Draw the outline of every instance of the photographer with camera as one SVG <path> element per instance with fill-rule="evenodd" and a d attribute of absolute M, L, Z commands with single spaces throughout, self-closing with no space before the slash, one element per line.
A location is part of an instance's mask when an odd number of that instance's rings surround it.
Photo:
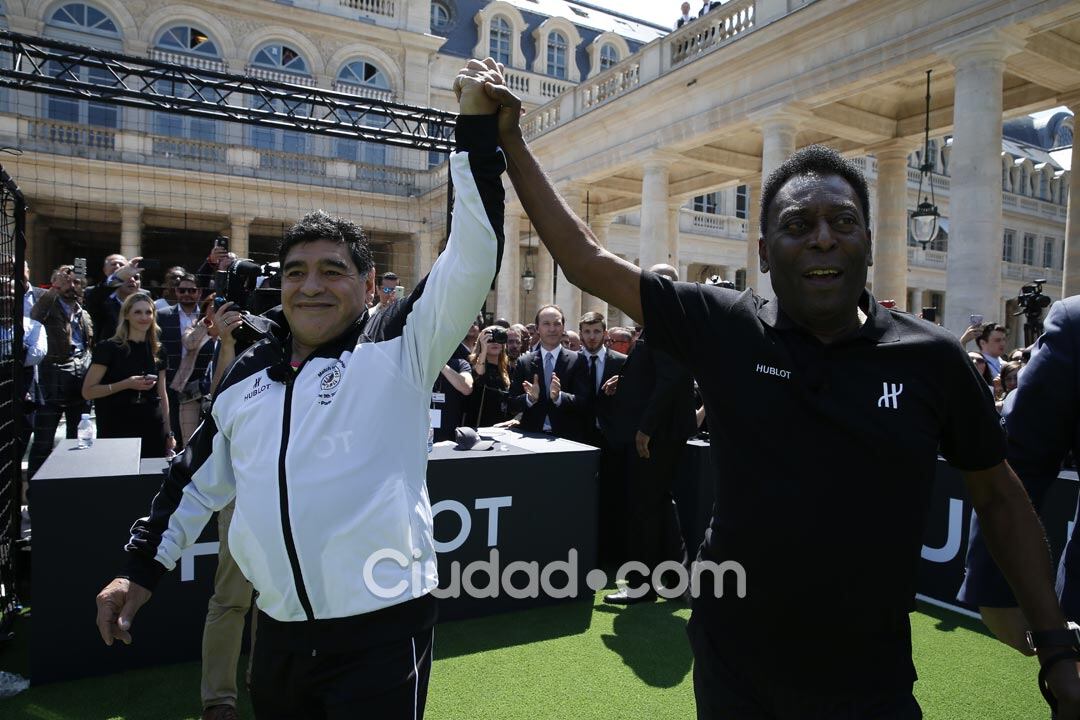
<path fill-rule="evenodd" d="M 284 236 L 279 252 L 282 269 L 281 310 L 270 334 L 240 354 L 217 388 L 210 414 L 169 473 L 146 518 L 136 521 L 127 548 L 128 569 L 99 592 L 97 625 L 104 643 L 131 642 L 132 620 L 163 574 L 176 566 L 185 547 L 194 542 L 213 513 L 236 499 L 228 540 L 236 563 L 258 593 L 259 618 L 251 681 L 252 704 L 259 720 L 311 717 L 422 718 L 426 698 L 437 602 L 431 593 L 438 585 L 431 508 L 426 485 L 429 390 L 480 308 L 497 271 L 502 252 L 505 160 L 497 145 L 497 103 L 484 94 L 482 82 L 503 82 L 492 61 L 481 74 L 462 72 L 453 83 L 461 104 L 455 130 L 457 150 L 448 160 L 455 191 L 450 237 L 445 249 L 409 297 L 368 319 L 364 300 L 374 289 L 372 254 L 365 234 L 354 223 L 316 211 L 304 216 Z"/>
<path fill-rule="evenodd" d="M 464 424 L 473 428 L 493 426 L 511 419 L 508 403 L 510 384 L 510 363 L 507 347 L 509 330 L 493 325 L 482 330 L 468 359 L 473 376 L 473 390 L 467 403 Z"/>
<path fill-rule="evenodd" d="M 53 449 L 54 437 L 62 414 L 65 418 L 67 439 L 75 439 L 82 414 L 90 411 L 90 405 L 81 395 L 84 377 L 90 364 L 94 327 L 90 315 L 80 304 L 79 297 L 86 276 L 77 274 L 73 265 L 63 265 L 55 270 L 52 277 L 52 287 L 40 297 L 31 310 L 31 319 L 41 323 L 47 336 L 48 352 L 38 367 L 38 386 L 42 403 L 34 414 L 33 437 L 29 459 L 27 476 L 31 480 Z"/>
<path fill-rule="evenodd" d="M 166 362 L 159 338 L 156 309 L 152 298 L 143 292 L 127 296 L 120 310 L 120 321 L 114 336 L 95 345 L 91 364 L 83 383 L 82 396 L 95 402 L 98 438 L 142 438 L 141 458 L 157 458 L 171 455 L 176 447 L 176 438 L 169 425 L 169 403 L 166 387 Z"/>

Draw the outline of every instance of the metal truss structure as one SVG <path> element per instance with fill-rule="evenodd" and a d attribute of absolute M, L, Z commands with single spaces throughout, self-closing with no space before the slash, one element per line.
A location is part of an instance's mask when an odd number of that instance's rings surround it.
<path fill-rule="evenodd" d="M 151 110 L 306 132 L 416 149 L 449 153 L 452 149 L 456 114 L 318 88 L 290 84 L 136 57 L 54 40 L 0 31 L 0 86 L 22 90 Z"/>

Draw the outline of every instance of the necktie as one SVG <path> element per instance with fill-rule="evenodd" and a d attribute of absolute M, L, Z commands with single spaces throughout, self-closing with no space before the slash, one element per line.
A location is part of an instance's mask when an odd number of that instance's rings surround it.
<path fill-rule="evenodd" d="M 597 356 L 593 355 L 589 355 L 589 376 L 590 386 L 594 389 L 594 394 L 598 392 L 599 388 L 597 386 L 598 377 L 597 376 Z"/>
<path fill-rule="evenodd" d="M 544 368 L 544 388 L 546 392 L 550 389 L 551 379 L 553 373 L 554 359 L 554 353 L 545 353 Z"/>

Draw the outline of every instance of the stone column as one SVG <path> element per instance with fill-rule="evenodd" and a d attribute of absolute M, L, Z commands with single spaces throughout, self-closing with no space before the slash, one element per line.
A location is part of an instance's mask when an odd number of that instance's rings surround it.
<path fill-rule="evenodd" d="M 591 220 L 591 228 L 600 247 L 607 249 L 612 216 L 593 216 Z M 582 312 L 594 311 L 599 312 L 608 319 L 608 327 L 612 326 L 609 317 L 609 307 L 607 302 L 586 293 L 582 293 Z"/>
<path fill-rule="evenodd" d="M 563 310 L 567 329 L 576 329 L 581 314 L 582 300 L 582 291 L 568 281 L 561 266 L 557 266 L 557 283 L 555 297 L 555 303 Z M 562 194 L 570 209 L 581 218 L 585 216 L 583 204 L 584 200 L 584 192 L 577 186 L 572 185 L 564 189 Z"/>
<path fill-rule="evenodd" d="M 553 258 L 543 244 L 539 243 L 537 247 L 537 262 L 534 271 L 536 276 L 534 293 L 536 300 L 536 308 L 554 302 L 553 282 L 554 266 Z M 532 321 L 532 317 L 528 317 L 526 324 Z M 531 315 L 535 315 L 534 311 Z"/>
<path fill-rule="evenodd" d="M 141 255 L 142 207 L 130 205 L 122 205 L 121 212 L 120 253 L 129 259 Z"/>
<path fill-rule="evenodd" d="M 238 258 L 248 258 L 250 254 L 250 245 L 249 241 L 250 225 L 254 218 L 250 216 L 230 216 L 229 220 L 230 224 L 229 231 L 230 239 L 229 250 L 237 255 Z"/>
<path fill-rule="evenodd" d="M 680 265 L 679 251 L 680 231 L 680 217 L 682 204 L 677 202 L 671 202 L 668 207 L 668 229 L 667 258 L 666 263 L 678 269 Z M 684 276 L 679 278 L 685 280 Z"/>
<path fill-rule="evenodd" d="M 1080 177 L 1075 179 L 1070 177 L 1068 203 L 1068 211 L 1066 223 L 1064 254 L 1064 267 L 1062 289 L 1062 298 L 1080 293 L 1080 217 L 1076 217 L 1075 213 L 1080 213 Z M 1072 168 L 1080 168 L 1080 150 L 1074 140 L 1071 152 Z M 1080 98 L 1074 98 L 1068 104 L 1069 109 L 1073 111 L 1075 115 L 1080 108 Z"/>
<path fill-rule="evenodd" d="M 944 317 L 944 326 L 958 336 L 969 326 L 969 314 L 984 314 L 989 321 L 997 310 L 1000 299 L 1002 222 L 1001 163 L 1002 88 L 1005 57 L 1018 48 L 1004 32 L 992 31 L 941 49 L 955 67 L 954 140 L 950 163 L 952 177 L 965 179 L 952 185 L 950 201 L 950 235 L 946 285 L 949 301 Z"/>
<path fill-rule="evenodd" d="M 669 201 L 669 172 L 670 160 L 656 155 L 645 160 L 643 177 L 639 253 L 639 266 L 646 269 L 656 264 L 668 262 L 670 224 Z"/>
<path fill-rule="evenodd" d="M 908 273 L 907 250 L 907 166 L 908 146 L 904 143 L 893 143 L 874 151 L 878 167 L 876 218 L 877 233 L 872 236 L 874 266 L 871 268 L 874 297 L 879 300 L 895 300 L 899 310 L 907 311 L 907 280 Z"/>
<path fill-rule="evenodd" d="M 760 178 L 747 183 L 748 191 L 746 229 L 747 257 L 745 269 L 745 283 L 747 287 L 757 287 L 759 271 L 758 243 L 760 235 L 759 219 L 760 211 L 761 183 Z M 730 280 L 735 281 L 735 270 L 733 267 Z"/>
<path fill-rule="evenodd" d="M 763 184 L 772 172 L 788 158 L 795 150 L 795 139 L 797 131 L 797 119 L 795 115 L 781 111 L 764 116 L 761 120 L 761 130 L 763 137 L 762 166 L 761 176 Z M 754 267 L 758 271 L 757 283 L 754 289 L 760 296 L 771 299 L 775 297 L 768 274 L 760 272 L 759 263 L 755 262 Z"/>
<path fill-rule="evenodd" d="M 507 205 L 504 217 L 504 249 L 502 262 L 497 279 L 496 316 L 501 316 L 513 323 L 520 321 L 520 261 L 521 209 L 515 205 Z"/>
<path fill-rule="evenodd" d="M 413 264 L 414 285 L 427 275 L 434 263 L 433 255 L 438 242 L 430 223 L 422 225 L 421 231 L 413 236 L 415 240 Z"/>

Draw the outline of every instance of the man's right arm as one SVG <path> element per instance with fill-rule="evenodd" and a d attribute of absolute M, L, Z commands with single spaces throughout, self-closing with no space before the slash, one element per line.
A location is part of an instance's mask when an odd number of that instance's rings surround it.
<path fill-rule="evenodd" d="M 195 542 L 214 511 L 221 509 L 235 496 L 235 482 L 230 461 L 228 442 L 218 429 L 212 416 L 202 423 L 189 442 L 187 450 L 170 465 L 169 472 L 152 502 L 150 514 L 136 521 L 131 529 L 131 537 L 126 547 L 128 560 L 126 569 L 97 595 L 97 624 L 104 643 L 111 645 L 115 638 L 131 643 L 130 629 L 133 616 L 146 601 L 164 573 L 174 568 L 183 550 Z"/>
<path fill-rule="evenodd" d="M 600 247 L 588 225 L 573 213 L 556 190 L 523 139 L 519 124 L 521 102 L 507 87 L 485 84 L 485 91 L 501 105 L 498 115 L 500 144 L 508 160 L 508 174 L 525 211 L 542 240 L 572 285 L 617 307 L 639 322 L 644 320 L 640 293 L 640 268 L 620 258 Z"/>

